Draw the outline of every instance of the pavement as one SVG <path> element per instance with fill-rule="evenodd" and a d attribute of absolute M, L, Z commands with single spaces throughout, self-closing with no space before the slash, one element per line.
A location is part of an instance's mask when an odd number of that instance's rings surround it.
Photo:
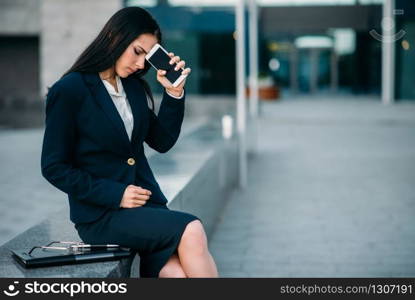
<path fill-rule="evenodd" d="M 221 277 L 415 277 L 415 271 L 415 122 L 415 102 L 398 103 L 392 106 L 382 105 L 379 99 L 327 97 L 325 98 L 296 98 L 262 104 L 257 141 L 257 152 L 248 162 L 248 185 L 243 189 L 237 190 L 229 200 L 209 244 Z"/>
<path fill-rule="evenodd" d="M 0 130 L 0 164 L 1 168 L 0 175 L 0 202 L 1 206 L 0 215 L 0 246 L 16 235 L 20 233 L 43 220 L 48 214 L 52 214 L 68 205 L 66 195 L 55 188 L 51 185 L 42 177 L 40 169 L 40 161 L 41 145 L 43 137 L 43 129 L 4 129 Z"/>
<path fill-rule="evenodd" d="M 404 102 L 389 106 L 382 105 L 379 99 L 348 97 L 327 97 L 294 97 L 274 102 L 260 102 L 261 117 L 256 138 L 257 152 L 249 159 L 247 188 L 236 190 L 230 199 L 226 199 L 221 217 L 209 242 L 209 247 L 222 277 L 415 277 L 415 241 L 414 237 L 415 195 L 415 102 Z M 43 128 L 31 129 L 0 129 L 0 204 L 0 245 L 67 205 L 66 195 L 49 184 L 40 174 L 40 156 Z M 183 136 L 203 121 L 199 117 L 184 123 Z"/>

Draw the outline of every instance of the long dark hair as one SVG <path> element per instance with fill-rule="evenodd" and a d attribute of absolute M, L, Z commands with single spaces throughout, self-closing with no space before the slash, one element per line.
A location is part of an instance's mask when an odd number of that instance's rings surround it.
<path fill-rule="evenodd" d="M 118 11 L 109 19 L 93 42 L 87 47 L 77 59 L 70 69 L 63 74 L 62 77 L 72 72 L 76 72 L 95 73 L 104 71 L 114 66 L 116 62 L 130 44 L 141 34 L 154 34 L 161 44 L 161 34 L 160 27 L 148 11 L 139 7 L 127 7 Z M 129 76 L 140 81 L 151 101 L 153 112 L 154 110 L 154 101 L 150 87 L 146 81 L 142 77 L 147 73 L 150 68 L 149 62 L 145 61 L 145 68 Z"/>

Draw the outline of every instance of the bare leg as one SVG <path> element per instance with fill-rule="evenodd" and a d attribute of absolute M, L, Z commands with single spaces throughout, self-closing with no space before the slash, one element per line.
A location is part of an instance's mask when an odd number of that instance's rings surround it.
<path fill-rule="evenodd" d="M 177 254 L 173 254 L 169 259 L 167 262 L 160 271 L 159 274 L 159 278 L 185 278 L 187 277 L 180 263 L 179 256 L 178 258 Z"/>
<path fill-rule="evenodd" d="M 218 277 L 217 269 L 214 261 L 208 249 L 207 238 L 202 224 L 198 219 L 188 224 L 182 236 L 178 249 L 179 257 L 182 268 L 188 277 Z"/>

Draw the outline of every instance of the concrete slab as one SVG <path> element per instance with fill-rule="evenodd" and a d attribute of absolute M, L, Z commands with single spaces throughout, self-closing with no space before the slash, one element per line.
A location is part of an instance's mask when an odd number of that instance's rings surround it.
<path fill-rule="evenodd" d="M 379 99 L 345 97 L 327 98 L 322 99 L 300 98 L 260 104 L 262 116 L 259 124 L 258 153 L 249 161 L 248 189 L 234 192 L 223 213 L 210 242 L 210 249 L 217 262 L 220 275 L 224 277 L 391 277 L 415 276 L 415 244 L 414 240 L 415 192 L 415 102 L 398 103 L 393 106 L 383 106 Z"/>

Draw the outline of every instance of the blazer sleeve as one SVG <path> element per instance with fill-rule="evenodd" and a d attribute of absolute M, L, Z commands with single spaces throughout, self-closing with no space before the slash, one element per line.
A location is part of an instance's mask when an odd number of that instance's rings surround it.
<path fill-rule="evenodd" d="M 73 156 L 76 140 L 76 115 L 79 106 L 80 108 L 79 99 L 71 91 L 55 84 L 49 91 L 46 101 L 46 124 L 41 157 L 41 167 L 42 175 L 53 185 L 69 195 L 76 197 L 77 200 L 88 202 L 95 205 L 113 208 L 119 208 L 125 188 L 129 185 L 104 178 L 98 178 L 93 176 L 87 172 L 73 166 Z"/>
<path fill-rule="evenodd" d="M 179 137 L 184 116 L 185 102 L 185 95 L 180 99 L 176 99 L 170 96 L 164 91 L 162 102 L 159 111 L 158 116 L 155 115 L 153 111 L 149 109 L 150 119 L 150 123 L 145 142 L 153 149 L 161 153 L 165 153 L 173 147 Z"/>

